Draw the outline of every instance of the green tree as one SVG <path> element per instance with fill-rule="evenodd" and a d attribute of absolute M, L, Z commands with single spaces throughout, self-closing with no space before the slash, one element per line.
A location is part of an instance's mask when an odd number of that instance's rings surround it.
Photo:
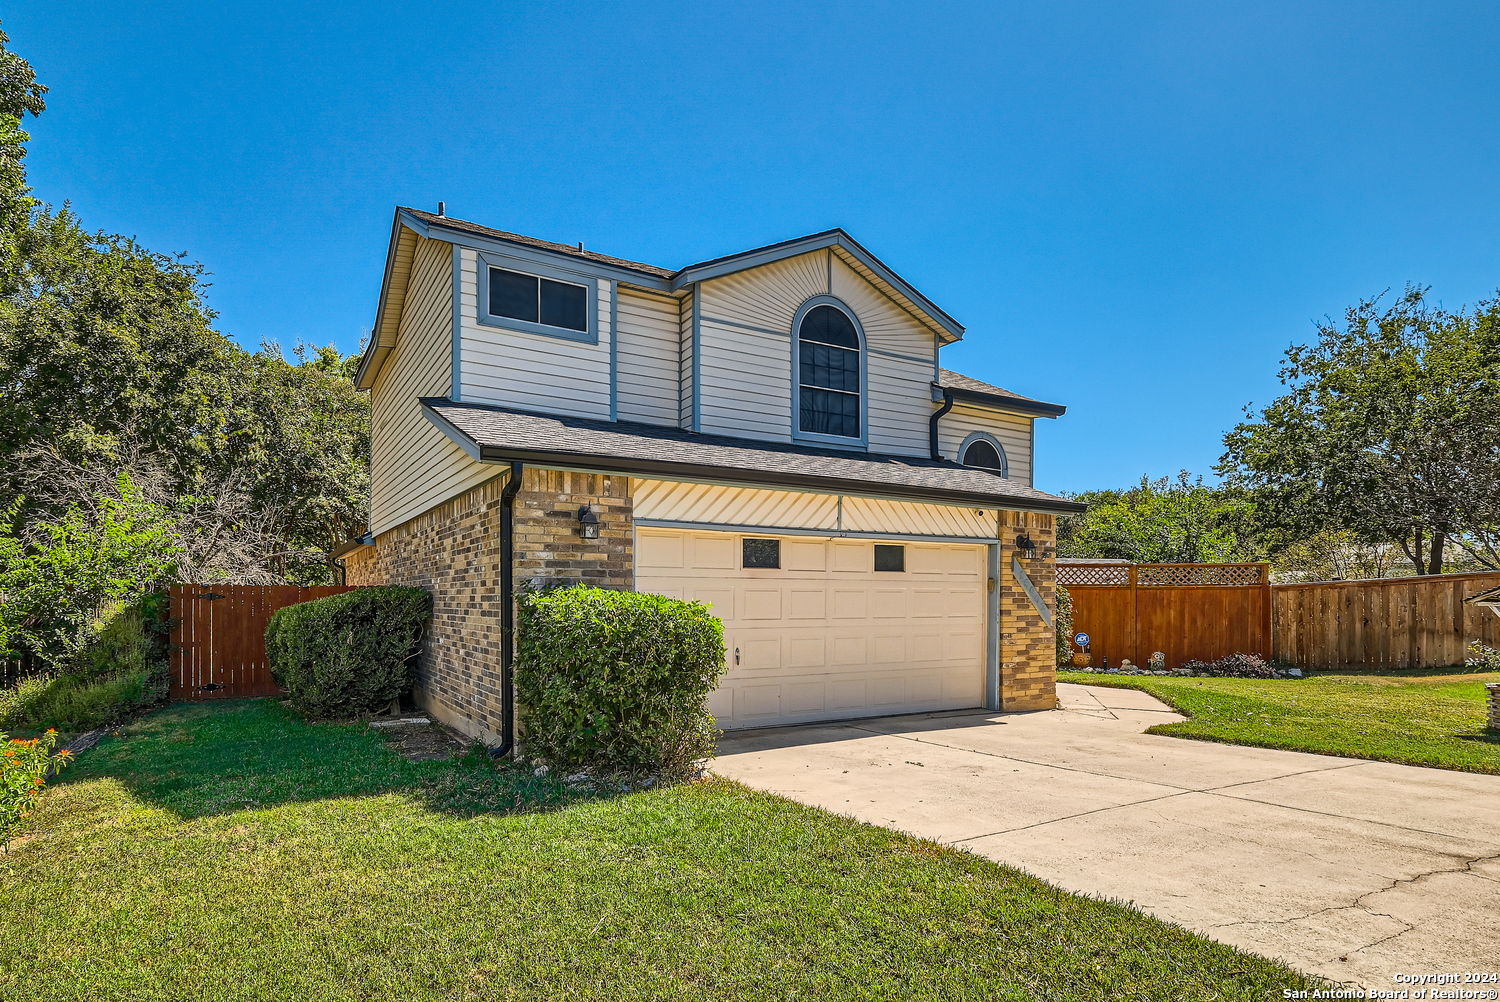
<path fill-rule="evenodd" d="M 1060 523 L 1059 552 L 1064 556 L 1126 560 L 1143 563 L 1243 562 L 1259 559 L 1259 551 L 1253 542 L 1253 502 L 1244 491 L 1209 485 L 1181 470 L 1175 478 L 1143 479 L 1129 490 L 1096 490 L 1074 496 L 1089 507 L 1083 514 L 1065 516 Z"/>
<path fill-rule="evenodd" d="M 113 603 L 142 594 L 170 581 L 179 548 L 166 511 L 142 498 L 128 476 L 121 475 L 115 493 L 73 506 L 57 520 L 18 525 L 18 505 L 11 508 L 9 524 L 0 528 L 0 637 L 7 638 L 11 650 L 24 647 L 55 668 L 65 668 L 94 637 L 102 614 Z"/>
<path fill-rule="evenodd" d="M 352 383 L 354 361 L 331 348 L 296 347 L 288 358 L 273 344 L 249 354 L 216 329 L 204 296 L 204 271 L 190 260 L 153 253 L 127 237 L 87 231 L 67 207 L 56 210 L 30 199 L 20 165 L 26 137 L 17 127 L 21 113 L 40 113 L 42 92 L 28 63 L 6 49 L 0 34 L 0 131 L 11 126 L 6 192 L 5 265 L 0 270 L 0 511 L 26 499 L 17 516 L 26 525 L 57 519 L 93 498 L 116 495 L 116 475 L 126 471 L 148 501 L 169 515 L 184 549 L 184 572 L 246 582 L 328 580 L 327 550 L 362 526 L 368 488 L 368 404 Z"/>
<path fill-rule="evenodd" d="M 1347 309 L 1342 323 L 1320 323 L 1316 343 L 1288 348 L 1279 376 L 1287 392 L 1225 436 L 1226 451 L 1219 468 L 1229 483 L 1257 491 L 1263 520 L 1281 547 L 1331 531 L 1352 533 L 1364 544 L 1398 543 L 1418 574 L 1441 573 L 1450 542 L 1480 554 L 1483 540 L 1500 522 L 1496 508 L 1500 493 L 1500 300 L 1490 299 L 1469 310 L 1450 312 L 1430 305 L 1425 289 L 1409 288 L 1387 306 L 1379 296 Z"/>
<path fill-rule="evenodd" d="M 225 459 L 231 469 L 248 471 L 246 490 L 259 510 L 276 512 L 278 531 L 288 552 L 298 554 L 288 562 L 288 577 L 321 579 L 327 573 L 326 555 L 333 547 L 361 531 L 368 514 L 369 407 L 367 397 L 353 385 L 359 356 L 342 356 L 334 347 L 295 346 L 289 359 L 277 345 L 268 344 L 242 361 L 243 379 L 235 381 Z"/>

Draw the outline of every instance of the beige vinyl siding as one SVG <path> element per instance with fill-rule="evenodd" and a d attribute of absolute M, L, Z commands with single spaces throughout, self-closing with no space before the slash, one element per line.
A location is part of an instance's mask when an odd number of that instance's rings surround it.
<path fill-rule="evenodd" d="M 617 402 L 619 420 L 678 427 L 680 419 L 680 314 L 678 301 L 670 297 L 643 293 L 620 286 L 618 296 Z"/>
<path fill-rule="evenodd" d="M 998 531 L 997 510 L 796 491 L 788 491 L 642 479 L 632 479 L 633 516 L 638 520 L 773 529 L 825 530 L 830 533 L 863 532 L 995 539 Z"/>
<path fill-rule="evenodd" d="M 970 433 L 980 431 L 989 433 L 1005 448 L 1009 478 L 1023 484 L 1031 485 L 1033 480 L 1033 419 L 966 403 L 959 403 L 939 422 L 939 447 L 945 458 L 960 461 L 959 448 Z"/>
<path fill-rule="evenodd" d="M 690 293 L 679 301 L 679 319 L 678 323 L 679 343 L 678 359 L 679 373 L 678 419 L 680 427 L 689 428 L 693 427 L 694 388 L 695 384 L 693 330 L 693 314 L 697 306 L 697 295 Z"/>
<path fill-rule="evenodd" d="M 452 281 L 451 244 L 422 238 L 416 247 L 395 346 L 371 387 L 371 529 L 378 533 L 402 523 L 491 476 L 495 470 L 475 461 L 427 419 L 418 401 L 423 396 L 448 396 L 451 385 Z"/>
<path fill-rule="evenodd" d="M 502 405 L 536 412 L 608 419 L 610 412 L 609 281 L 599 280 L 596 322 L 598 344 L 589 344 L 560 337 L 513 331 L 477 323 L 477 254 L 465 247 L 461 252 L 460 306 L 461 310 L 461 394 L 464 401 Z"/>
<path fill-rule="evenodd" d="M 937 346 L 935 334 L 909 312 L 835 255 L 832 259 L 832 294 L 854 310 L 866 337 L 869 399 L 867 405 L 869 446 L 871 451 L 905 455 L 926 455 L 929 451 L 928 424 L 933 408 L 931 390 Z"/>
<path fill-rule="evenodd" d="M 701 360 L 699 370 L 703 383 L 701 432 L 786 442 L 791 438 L 790 338 L 734 327 L 704 319 L 701 330 Z M 705 291 L 705 302 L 713 302 Z"/>
<path fill-rule="evenodd" d="M 829 250 L 820 250 L 703 283 L 701 431 L 780 441 L 793 439 L 794 375 L 791 371 L 792 326 L 797 310 L 811 297 L 831 294 L 846 304 L 857 317 L 866 339 L 866 415 L 870 450 L 903 455 L 926 455 L 935 341 L 934 333 Z"/>

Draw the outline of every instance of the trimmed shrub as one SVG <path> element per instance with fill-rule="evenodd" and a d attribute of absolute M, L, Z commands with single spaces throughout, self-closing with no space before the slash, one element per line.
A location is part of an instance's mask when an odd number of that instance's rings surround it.
<path fill-rule="evenodd" d="M 718 733 L 705 702 L 725 671 L 723 625 L 703 603 L 676 600 L 657 595 L 576 586 L 522 594 L 519 599 L 519 640 L 515 679 L 526 753 L 559 770 L 584 770 L 598 776 L 656 777 L 674 781 L 688 776 L 694 762 L 712 755 Z"/>
<path fill-rule="evenodd" d="M 426 625 L 432 614 L 432 597 L 424 589 L 380 585 L 284 607 L 273 614 L 266 630 L 266 647 L 272 676 L 288 693 L 289 704 L 304 715 L 320 718 L 347 717 L 380 710 L 411 689 Z"/>
<path fill-rule="evenodd" d="M 1071 667 L 1072 662 L 1074 626 L 1073 605 L 1070 593 L 1065 587 L 1058 585 L 1056 589 L 1056 611 L 1055 615 L 1056 635 L 1056 659 L 1058 667 Z"/>

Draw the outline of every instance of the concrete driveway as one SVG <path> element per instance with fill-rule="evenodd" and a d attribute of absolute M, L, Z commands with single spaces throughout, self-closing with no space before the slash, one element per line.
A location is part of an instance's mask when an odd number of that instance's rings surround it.
<path fill-rule="evenodd" d="M 1306 971 L 1366 987 L 1397 988 L 1392 975 L 1500 970 L 1500 778 L 1146 735 L 1145 727 L 1181 718 L 1147 693 L 1061 684 L 1059 712 L 1012 714 L 966 711 L 739 732 L 724 736 L 715 772 L 809 804 L 952 844 L 1028 871 L 1062 888 L 1132 902 L 1143 910 L 1232 945 L 1282 959 Z"/>

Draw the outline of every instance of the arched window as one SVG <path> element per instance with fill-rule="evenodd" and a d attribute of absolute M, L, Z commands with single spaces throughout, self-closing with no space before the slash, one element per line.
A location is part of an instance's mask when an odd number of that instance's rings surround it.
<path fill-rule="evenodd" d="M 853 319 L 845 310 L 831 302 L 814 300 L 801 311 L 797 327 L 798 430 L 805 435 L 861 440 L 862 436 L 862 346 L 860 333 Z"/>
<path fill-rule="evenodd" d="M 1003 447 L 991 437 L 982 433 L 976 433 L 966 440 L 960 452 L 962 465 L 988 470 L 1003 476 L 1008 476 L 1008 466 Z"/>

